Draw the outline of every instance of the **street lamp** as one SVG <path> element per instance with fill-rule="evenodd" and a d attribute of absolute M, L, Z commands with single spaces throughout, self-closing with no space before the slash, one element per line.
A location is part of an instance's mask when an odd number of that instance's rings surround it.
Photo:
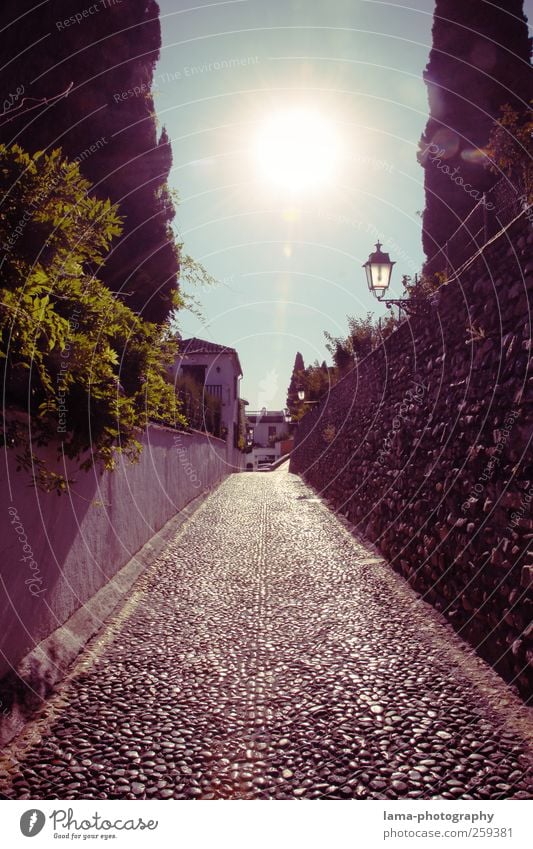
<path fill-rule="evenodd" d="M 376 251 L 370 254 L 367 261 L 363 266 L 365 269 L 369 289 L 379 300 L 389 286 L 393 267 L 395 263 L 390 260 L 389 254 L 381 251 L 382 244 L 378 241 L 376 244 Z"/>
<path fill-rule="evenodd" d="M 317 400 L 311 400 L 305 401 L 305 390 L 303 389 L 299 389 L 298 392 L 298 397 L 299 401 L 300 401 L 307 405 L 310 405 L 319 403 L 319 401 Z"/>
<path fill-rule="evenodd" d="M 394 304 L 398 306 L 399 310 L 403 309 L 408 315 L 416 314 L 416 306 L 411 299 L 394 299 L 383 297 L 390 284 L 393 266 L 397 263 L 390 260 L 389 254 L 382 251 L 382 244 L 378 241 L 375 246 L 376 248 L 375 252 L 371 253 L 366 263 L 362 266 L 365 270 L 369 289 L 379 301 L 384 302 L 388 308 Z M 417 277 L 415 274 L 415 286 L 417 282 Z M 404 282 L 410 278 L 404 277 Z"/>

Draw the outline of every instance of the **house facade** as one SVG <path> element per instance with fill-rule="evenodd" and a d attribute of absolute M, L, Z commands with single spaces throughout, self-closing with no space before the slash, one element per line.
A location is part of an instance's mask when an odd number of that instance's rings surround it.
<path fill-rule="evenodd" d="M 246 469 L 255 471 L 263 464 L 271 463 L 290 451 L 292 447 L 292 441 L 289 436 L 293 429 L 286 410 L 269 411 L 264 408 L 260 411 L 252 411 L 247 413 L 246 417 L 248 440 L 252 445 L 252 451 L 246 455 Z"/>
<path fill-rule="evenodd" d="M 179 378 L 188 377 L 210 396 L 220 401 L 221 436 L 226 440 L 229 452 L 237 448 L 239 429 L 240 407 L 239 399 L 242 370 L 236 349 L 197 338 L 179 340 L 179 352 L 172 368 L 173 381 L 176 386 Z"/>

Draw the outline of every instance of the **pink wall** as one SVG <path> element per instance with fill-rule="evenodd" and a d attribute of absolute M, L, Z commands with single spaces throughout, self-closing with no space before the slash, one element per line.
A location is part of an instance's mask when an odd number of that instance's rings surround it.
<path fill-rule="evenodd" d="M 59 496 L 32 488 L 27 472 L 16 471 L 15 452 L 4 451 L 0 479 L 4 505 L 0 513 L 0 614 L 2 626 L 0 636 L 0 722 L 8 709 L 18 677 L 13 672 L 19 662 L 74 614 L 83 613 L 86 605 L 159 529 L 196 497 L 207 490 L 231 471 L 224 442 L 201 433 L 183 433 L 151 425 L 143 436 L 144 449 L 137 464 L 121 459 L 115 472 L 79 472 L 71 462 L 67 464 L 68 473 L 76 479 L 67 493 Z M 55 457 L 56 448 L 38 449 L 41 456 Z"/>

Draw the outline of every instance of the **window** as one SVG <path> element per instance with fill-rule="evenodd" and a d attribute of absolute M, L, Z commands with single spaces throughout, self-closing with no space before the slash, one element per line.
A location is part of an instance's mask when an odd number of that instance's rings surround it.
<path fill-rule="evenodd" d="M 206 369 L 206 365 L 200 365 L 184 364 L 181 368 L 182 375 L 185 377 L 189 377 L 197 383 L 198 385 L 203 386 L 205 383 Z"/>
<path fill-rule="evenodd" d="M 275 425 L 273 426 L 268 426 L 268 436 L 269 438 L 274 437 L 277 435 L 277 429 Z"/>

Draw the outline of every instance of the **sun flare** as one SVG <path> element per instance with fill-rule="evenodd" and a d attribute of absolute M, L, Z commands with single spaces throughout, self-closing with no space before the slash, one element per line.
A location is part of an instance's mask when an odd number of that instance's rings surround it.
<path fill-rule="evenodd" d="M 254 150 L 255 159 L 259 174 L 262 180 L 293 194 L 298 194 L 315 189 L 331 182 L 335 175 L 339 158 L 339 140 L 334 127 L 327 118 L 319 113 L 306 108 L 295 108 L 275 113 L 262 123 L 257 134 Z"/>

